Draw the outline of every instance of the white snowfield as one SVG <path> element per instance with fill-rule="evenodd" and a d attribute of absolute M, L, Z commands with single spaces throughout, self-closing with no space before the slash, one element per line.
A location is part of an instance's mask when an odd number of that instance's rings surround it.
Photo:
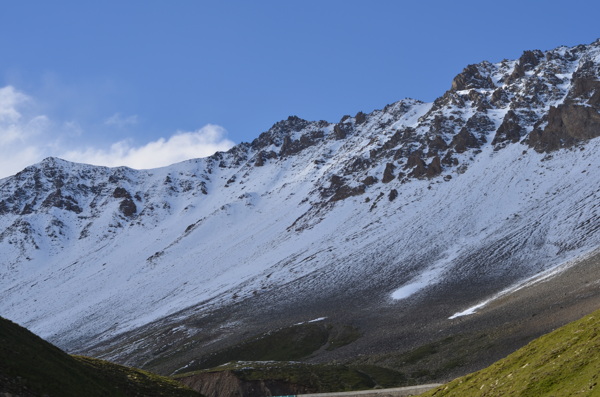
<path fill-rule="evenodd" d="M 311 123 L 284 131 L 271 130 L 272 142 L 258 148 L 246 143 L 226 153 L 151 170 L 111 169 L 48 159 L 0 182 L 0 314 L 63 347 L 96 342 L 199 304 L 207 308 L 225 305 L 300 279 L 308 289 L 333 280 L 341 287 L 385 278 L 387 284 L 375 283 L 387 299 L 382 304 L 399 304 L 449 279 L 465 278 L 465 289 L 473 276 L 493 280 L 496 275 L 506 281 L 498 284 L 498 293 L 507 286 L 558 266 L 596 248 L 600 243 L 600 139 L 548 153 L 536 153 L 523 140 L 550 108 L 563 102 L 571 87 L 571 77 L 586 60 L 600 64 L 598 43 L 581 50 L 561 48 L 551 53 L 565 58 L 542 61 L 539 66 L 508 85 L 502 78 L 513 71 L 517 61 L 479 64 L 480 72 L 488 75 L 496 87 L 474 91 L 489 99 L 497 87 L 505 87 L 509 99 L 484 111 L 492 124 L 479 132 L 486 143 L 454 155 L 459 164 L 443 165 L 441 173 L 430 178 L 395 178 L 386 184 L 381 181 L 387 163 L 395 164 L 394 174 L 409 173 L 402 156 L 371 157 L 371 152 L 384 146 L 396 132 L 411 128 L 411 134 L 428 142 L 434 117 L 466 121 L 478 112 L 469 89 L 452 93 L 466 104 L 459 106 L 450 100 L 442 106 L 407 99 L 370 114 L 363 123 L 358 116 L 346 119 L 353 129 L 343 138 L 335 137 L 335 123 Z M 523 116 L 524 135 L 520 141 L 497 149 L 491 141 L 516 97 L 525 97 L 531 78 L 543 79 L 551 66 L 560 81 L 527 107 L 528 119 Z M 368 175 L 378 179 L 374 184 L 364 184 L 364 193 L 333 201 L 326 194 L 334 175 L 342 177 L 347 188 L 357 188 Z M 258 155 L 281 152 L 286 135 L 292 143 L 315 132 L 323 132 L 317 142 L 293 153 L 271 157 L 257 165 Z M 457 126 L 439 133 L 448 145 L 464 124 L 457 122 Z M 135 211 L 127 215 L 122 208 L 125 200 L 135 204 Z M 389 148 L 416 149 L 414 141 Z M 348 171 L 358 158 L 369 164 Z M 471 314 L 478 307 L 467 308 L 454 316 Z M 394 188 L 398 194 L 392 201 L 389 197 Z"/>

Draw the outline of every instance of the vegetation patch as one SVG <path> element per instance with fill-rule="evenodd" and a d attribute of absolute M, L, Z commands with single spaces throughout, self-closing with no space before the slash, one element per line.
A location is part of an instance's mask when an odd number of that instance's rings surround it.
<path fill-rule="evenodd" d="M 354 342 L 362 335 L 358 329 L 347 325 L 339 326 L 314 322 L 298 324 L 250 338 L 235 345 L 196 359 L 194 363 L 187 367 L 185 371 L 191 371 L 216 367 L 230 362 L 241 361 L 288 361 L 305 359 L 322 348 L 329 350 L 333 350 Z"/>

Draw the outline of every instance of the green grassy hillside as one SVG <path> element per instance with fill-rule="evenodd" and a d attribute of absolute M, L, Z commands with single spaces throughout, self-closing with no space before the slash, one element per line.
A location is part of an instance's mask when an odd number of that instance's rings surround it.
<path fill-rule="evenodd" d="M 184 387 L 175 381 L 139 370 L 125 367 L 99 360 L 69 355 L 20 326 L 0 317 L 0 394 L 8 393 L 25 397 L 36 396 L 60 397 L 99 396 L 138 396 L 191 397 L 200 395 Z"/>
<path fill-rule="evenodd" d="M 514 353 L 483 370 L 460 378 L 422 395 L 423 396 L 458 396 L 462 397 L 475 396 L 586 396 L 600 396 L 600 389 L 598 385 L 600 374 L 600 309 L 592 314 L 558 329 L 533 341 Z"/>

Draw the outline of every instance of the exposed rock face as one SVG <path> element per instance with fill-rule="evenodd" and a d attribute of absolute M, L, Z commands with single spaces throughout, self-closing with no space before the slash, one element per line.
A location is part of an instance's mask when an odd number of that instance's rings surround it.
<path fill-rule="evenodd" d="M 350 124 L 347 124 L 339 123 L 334 126 L 334 135 L 336 140 L 340 140 L 346 138 L 349 133 L 351 132 L 352 128 Z"/>
<path fill-rule="evenodd" d="M 523 55 L 519 59 L 512 73 L 506 78 L 506 82 L 509 83 L 513 82 L 517 79 L 525 76 L 525 72 L 532 70 L 536 66 L 537 66 L 544 57 L 544 54 L 538 50 L 533 51 L 524 51 Z"/>
<path fill-rule="evenodd" d="M 440 174 L 441 174 L 442 170 L 440 159 L 438 156 L 435 156 L 430 163 L 427 168 L 427 170 L 426 175 L 430 178 L 434 177 Z"/>
<path fill-rule="evenodd" d="M 393 163 L 387 163 L 383 174 L 382 181 L 384 183 L 388 183 L 394 179 L 395 177 L 393 172 L 394 172 L 395 167 Z"/>
<path fill-rule="evenodd" d="M 462 153 L 466 151 L 471 148 L 476 148 L 480 147 L 480 143 L 474 135 L 465 128 L 463 128 L 460 132 L 453 137 L 451 145 L 457 153 Z"/>
<path fill-rule="evenodd" d="M 479 65 L 469 65 L 458 75 L 454 79 L 452 83 L 452 90 L 459 91 L 470 89 L 485 89 L 496 88 L 488 73 L 489 63 L 485 62 Z"/>
<path fill-rule="evenodd" d="M 366 114 L 362 112 L 358 112 L 355 117 L 355 122 L 357 125 L 364 124 L 366 121 Z"/>
<path fill-rule="evenodd" d="M 119 209 L 126 217 L 132 217 L 137 211 L 137 207 L 134 202 L 130 193 L 125 189 L 121 187 L 116 187 L 113 193 L 113 198 L 122 198 L 124 199 L 120 202 Z M 167 183 L 171 183 L 171 180 L 168 176 Z"/>
<path fill-rule="evenodd" d="M 577 102 L 584 103 L 598 109 L 600 108 L 600 66 L 590 60 L 588 60 L 581 65 L 575 73 L 573 73 L 571 91 L 570 89 L 566 103 Z"/>
<path fill-rule="evenodd" d="M 557 107 L 551 107 L 547 116 L 547 124 L 543 129 L 537 128 L 529 135 L 529 143 L 537 152 L 550 152 L 563 147 L 569 147 L 593 138 L 600 136 L 600 115 L 596 109 L 588 106 L 574 105 L 561 105 Z"/>
<path fill-rule="evenodd" d="M 362 183 L 357 186 L 349 186 L 346 179 L 337 175 L 331 176 L 329 186 L 326 188 L 321 188 L 320 195 L 324 198 L 328 198 L 328 201 L 333 202 L 343 200 L 349 197 L 360 195 L 365 193 L 366 189 L 366 184 Z M 367 177 L 367 182 L 373 184 L 373 180 Z"/>
<path fill-rule="evenodd" d="M 266 161 L 270 160 L 271 159 L 275 159 L 279 156 L 273 151 L 266 151 L 262 150 L 256 155 L 256 159 L 254 165 L 258 167 L 260 167 L 264 165 Z"/>
<path fill-rule="evenodd" d="M 427 172 L 427 167 L 425 162 L 422 158 L 422 154 L 420 151 L 416 151 L 411 153 L 408 158 L 406 163 L 405 168 L 412 169 L 409 175 L 418 178 L 424 176 Z"/>
<path fill-rule="evenodd" d="M 501 124 L 496 133 L 492 142 L 493 145 L 496 145 L 504 143 L 509 142 L 515 143 L 519 141 L 524 130 L 520 123 L 520 120 L 516 114 L 513 110 L 509 110 L 506 114 Z"/>
<path fill-rule="evenodd" d="M 42 203 L 42 207 L 53 207 L 58 208 L 77 213 L 81 213 L 82 209 L 78 205 L 77 201 L 72 197 L 68 195 L 64 197 L 59 187 L 57 190 L 49 194 L 46 198 Z M 25 206 L 23 213 L 26 214 L 32 212 L 31 206 Z"/>
<path fill-rule="evenodd" d="M 302 135 L 299 140 L 292 140 L 289 136 L 285 136 L 282 143 L 279 155 L 283 157 L 292 155 L 296 154 L 305 149 L 316 144 L 318 142 L 324 137 L 324 131 L 313 131 L 309 133 Z"/>

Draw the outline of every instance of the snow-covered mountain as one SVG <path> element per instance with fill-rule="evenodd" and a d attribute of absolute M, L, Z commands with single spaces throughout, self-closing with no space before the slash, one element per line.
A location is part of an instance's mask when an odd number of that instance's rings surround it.
<path fill-rule="evenodd" d="M 600 246 L 600 134 L 600 40 L 592 44 L 546 51 L 526 51 L 518 60 L 470 65 L 453 80 L 450 90 L 431 104 L 408 98 L 367 114 L 343 117 L 338 123 L 307 121 L 294 116 L 277 123 L 252 142 L 239 144 L 228 152 L 152 170 L 98 167 L 50 158 L 0 182 L 0 313 L 70 351 L 89 352 L 103 344 L 104 357 L 141 364 L 148 353 L 152 327 L 161 324 L 179 335 L 180 344 L 200 333 L 207 335 L 199 348 L 205 348 L 226 335 L 239 335 L 261 323 L 281 326 L 322 317 L 343 317 L 346 323 L 360 323 L 357 317 L 392 309 L 398 313 L 421 299 L 436 300 L 442 320 L 464 311 L 519 283 L 589 253 Z M 120 336 L 133 334 L 137 343 L 125 350 L 119 344 Z M 228 307 L 234 315 L 208 321 L 209 315 Z M 365 346 L 374 330 L 363 324 Z"/>

